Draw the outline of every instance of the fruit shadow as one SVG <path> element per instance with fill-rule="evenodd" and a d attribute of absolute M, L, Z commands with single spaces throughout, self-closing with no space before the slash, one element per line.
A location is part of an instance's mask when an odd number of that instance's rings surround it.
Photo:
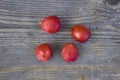
<path fill-rule="evenodd" d="M 57 62 L 55 61 L 57 60 L 59 60 L 57 61 L 62 60 L 61 54 L 62 50 L 63 44 L 56 42 L 52 42 L 50 43 L 53 49 L 53 59 L 52 57 L 53 61 Z"/>
<path fill-rule="evenodd" d="M 53 50 L 53 57 L 54 57 L 60 54 L 62 49 L 62 47 L 61 43 L 53 42 L 51 43 Z"/>

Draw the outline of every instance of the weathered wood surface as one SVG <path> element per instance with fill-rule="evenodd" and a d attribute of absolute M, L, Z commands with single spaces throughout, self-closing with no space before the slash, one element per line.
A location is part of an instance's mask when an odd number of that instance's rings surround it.
<path fill-rule="evenodd" d="M 120 80 L 120 5 L 119 3 L 115 5 L 115 2 L 113 6 L 110 2 L 105 2 L 110 0 L 105 0 L 104 1 L 100 0 L 0 0 L 0 80 Z M 38 22 L 48 15 L 56 15 L 60 17 L 62 22 L 62 26 L 61 30 L 57 34 L 51 35 L 48 34 L 42 31 L 39 26 Z M 70 31 L 72 26 L 77 23 L 83 23 L 90 27 L 92 31 L 92 36 L 90 40 L 86 43 L 85 44 L 81 44 L 72 39 Z M 80 54 L 79 58 L 76 62 L 72 63 L 65 63 L 61 57 L 61 49 L 66 42 L 71 42 L 71 41 L 75 42 L 79 48 Z M 49 62 L 45 63 L 40 62 L 36 60 L 35 55 L 35 49 L 37 45 L 43 43 L 50 43 L 54 49 L 54 56 Z M 112 1 L 114 2 L 114 0 L 111 0 Z M 107 4 L 110 3 L 111 5 Z"/>

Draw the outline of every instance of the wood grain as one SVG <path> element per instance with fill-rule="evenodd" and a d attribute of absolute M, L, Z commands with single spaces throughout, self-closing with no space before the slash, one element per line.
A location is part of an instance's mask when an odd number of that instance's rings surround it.
<path fill-rule="evenodd" d="M 113 5 L 110 4 L 109 0 L 73 0 L 0 0 L 0 80 L 120 80 L 120 67 L 119 69 L 120 63 L 120 3 Z M 49 15 L 56 15 L 60 17 L 62 23 L 62 27 L 60 31 L 60 32 L 57 33 L 52 35 L 48 34 L 41 30 L 41 29 L 38 23 L 45 17 Z M 90 40 L 86 43 L 82 44 L 75 41 L 72 37 L 70 32 L 73 25 L 78 23 L 82 23 L 89 27 L 90 28 L 92 32 L 92 36 Z M 66 63 L 61 57 L 61 50 L 65 43 L 67 43 L 68 42 L 73 42 L 78 46 L 80 55 L 77 61 L 73 63 Z M 35 49 L 37 45 L 42 43 L 50 43 L 54 49 L 54 53 L 53 57 L 49 62 L 45 63 L 40 62 L 36 60 L 35 53 Z"/>

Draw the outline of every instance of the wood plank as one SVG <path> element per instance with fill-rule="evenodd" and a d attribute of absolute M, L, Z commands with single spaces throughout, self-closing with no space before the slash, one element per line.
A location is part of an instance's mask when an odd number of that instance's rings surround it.
<path fill-rule="evenodd" d="M 120 67 L 119 69 L 120 63 L 120 3 L 116 4 L 117 5 L 112 5 L 107 0 L 101 1 L 103 0 L 46 0 L 0 0 L 0 80 L 120 80 Z M 53 35 L 50 35 L 41 30 L 40 26 L 39 28 L 39 22 L 45 17 L 49 15 L 55 15 L 59 16 L 62 22 L 62 26 L 61 31 Z M 78 23 L 82 23 L 86 25 L 90 28 L 92 32 L 92 36 L 90 40 L 86 43 L 82 44 L 75 41 L 72 37 L 70 32 L 73 25 Z M 80 52 L 79 53 L 80 55 L 77 61 L 73 63 L 67 63 L 62 59 L 61 54 L 61 50 L 65 43 L 67 43 L 68 42 L 74 42 L 78 47 Z M 42 43 L 50 43 L 54 49 L 54 53 L 53 57 L 49 62 L 45 63 L 40 62 L 36 59 L 35 54 L 35 49 L 37 45 Z"/>

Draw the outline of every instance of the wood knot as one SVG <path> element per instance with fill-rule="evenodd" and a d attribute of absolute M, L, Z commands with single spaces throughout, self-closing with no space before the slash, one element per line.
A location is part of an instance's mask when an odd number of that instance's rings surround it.
<path fill-rule="evenodd" d="M 111 5 L 117 5 L 120 1 L 120 0 L 106 0 L 104 1 Z"/>

